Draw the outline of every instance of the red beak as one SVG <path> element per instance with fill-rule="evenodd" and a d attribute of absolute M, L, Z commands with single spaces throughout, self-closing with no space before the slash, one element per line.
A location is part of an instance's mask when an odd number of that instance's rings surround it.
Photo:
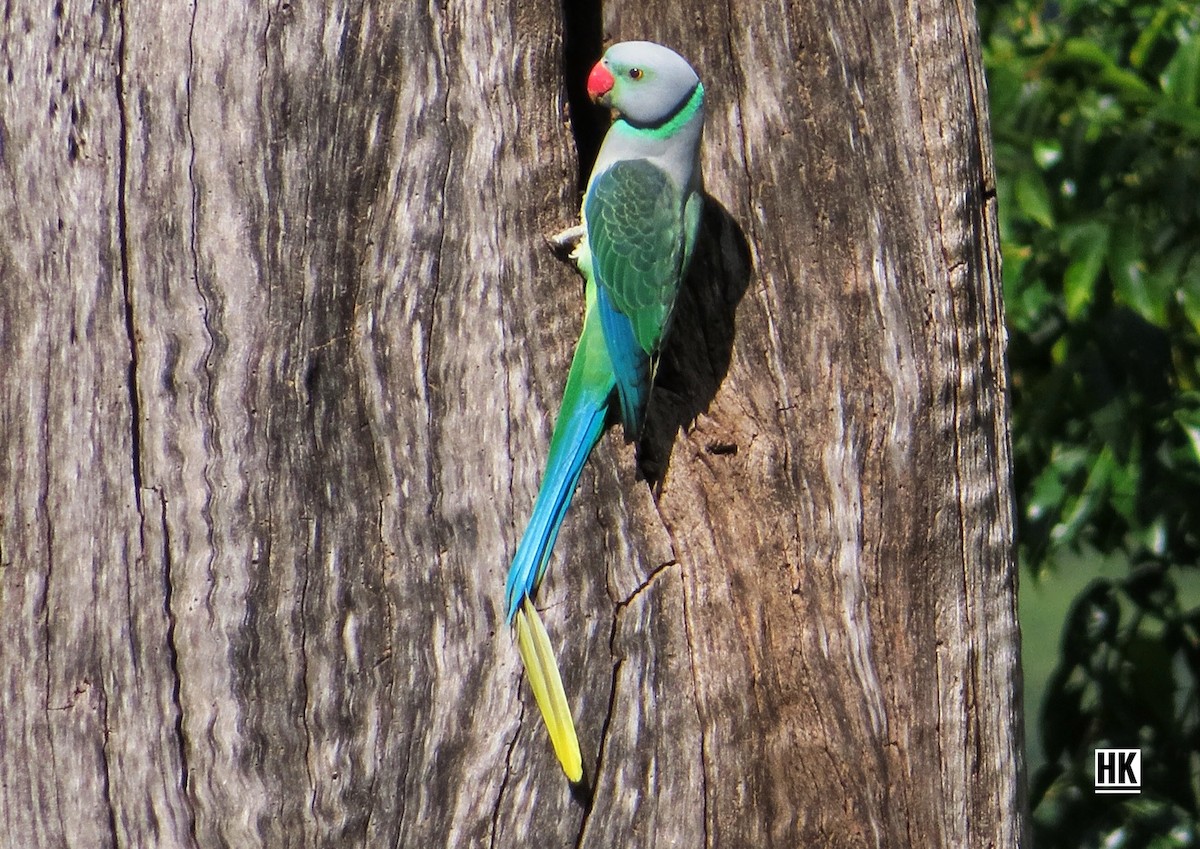
<path fill-rule="evenodd" d="M 591 71 L 587 80 L 587 91 L 592 100 L 598 100 L 612 89 L 615 83 L 615 79 L 609 70 L 604 66 L 603 62 L 598 62 Z"/>

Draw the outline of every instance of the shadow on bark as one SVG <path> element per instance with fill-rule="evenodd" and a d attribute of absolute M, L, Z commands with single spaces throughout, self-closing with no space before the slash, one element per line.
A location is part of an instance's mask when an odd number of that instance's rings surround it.
<path fill-rule="evenodd" d="M 735 332 L 735 311 L 746 290 L 752 271 L 751 251 L 745 233 L 721 203 L 707 194 L 701 231 L 691 269 L 679 296 L 673 327 L 662 356 L 638 453 L 638 470 L 657 492 L 665 479 L 677 435 L 709 407 L 730 366 Z M 713 453 L 734 453 L 737 446 L 716 445 L 708 447 Z"/>

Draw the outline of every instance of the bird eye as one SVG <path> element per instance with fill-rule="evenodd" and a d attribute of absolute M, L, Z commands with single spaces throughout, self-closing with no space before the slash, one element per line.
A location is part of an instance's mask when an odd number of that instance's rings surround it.
<path fill-rule="evenodd" d="M 636 68 L 632 68 L 628 71 L 628 75 L 632 80 L 637 80 L 641 79 L 644 75 L 643 69 Z"/>

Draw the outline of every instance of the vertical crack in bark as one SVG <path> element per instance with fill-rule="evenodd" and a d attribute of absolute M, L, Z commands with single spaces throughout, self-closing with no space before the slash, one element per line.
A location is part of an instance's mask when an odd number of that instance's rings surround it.
<path fill-rule="evenodd" d="M 185 124 L 189 145 L 187 169 L 191 218 L 189 232 L 189 250 L 192 267 L 193 279 L 204 306 L 204 324 L 210 335 L 209 354 L 212 348 L 211 331 L 208 326 L 208 300 L 201 285 L 198 255 L 199 227 L 198 221 L 199 197 L 195 176 L 196 166 L 196 139 L 192 121 L 193 101 L 193 73 L 195 66 L 195 31 L 199 0 L 192 0 L 192 6 L 188 37 L 188 65 L 184 80 L 185 100 Z"/>
<path fill-rule="evenodd" d="M 124 310 L 124 322 L 129 348 L 129 361 L 127 373 L 127 389 L 129 397 L 132 481 L 135 503 L 140 517 L 143 510 L 141 494 L 142 483 L 141 462 L 141 415 L 138 379 L 139 353 L 129 266 L 127 199 L 127 167 L 129 118 L 125 95 L 126 73 L 126 35 L 125 2 L 117 3 L 118 30 L 116 50 L 117 54 L 115 88 L 118 122 L 117 146 L 116 225 Z"/>
<path fill-rule="evenodd" d="M 516 466 L 513 447 L 513 431 L 512 422 L 514 409 L 511 374 L 511 365 L 508 361 L 508 329 L 511 325 L 506 315 L 507 303 L 505 296 L 506 286 L 496 286 L 498 303 L 499 323 L 501 338 L 501 353 L 504 361 L 501 372 L 504 383 L 504 396 L 507 407 L 504 412 L 505 445 L 508 462 L 507 489 L 509 499 L 508 508 L 509 523 L 514 535 L 514 551 L 518 541 L 515 535 L 518 531 L 514 481 Z"/>
<path fill-rule="evenodd" d="M 155 488 L 159 501 L 159 513 L 162 537 L 162 549 L 161 554 L 164 607 L 166 619 L 166 641 L 167 661 L 171 677 L 171 703 L 175 713 L 173 731 L 180 763 L 179 785 L 181 792 L 181 797 L 188 824 L 188 832 L 193 846 L 198 846 L 196 807 L 191 790 L 187 740 L 184 722 L 184 711 L 181 693 L 182 677 L 179 668 L 176 635 L 176 617 L 174 609 L 175 588 L 171 557 L 171 546 L 165 494 L 161 488 Z"/>
<path fill-rule="evenodd" d="M 449 75 L 450 64 L 447 60 L 449 48 L 443 27 L 438 25 L 436 35 L 440 48 L 439 54 L 442 61 L 439 69 L 441 82 L 445 86 L 442 101 L 442 114 L 441 123 L 447 131 L 447 147 L 445 163 L 440 180 L 440 194 L 438 209 L 442 210 L 438 233 L 438 245 L 433 264 L 432 284 L 430 295 L 430 310 L 427 334 L 427 342 L 433 342 L 436 317 L 436 306 L 439 295 L 446 244 L 447 228 L 445 211 L 446 207 L 446 195 L 451 176 L 455 136 L 448 130 L 450 116 L 451 90 Z M 424 365 L 426 386 L 430 385 L 429 376 L 432 344 L 426 344 L 424 351 Z M 432 416 L 432 402 L 428 413 Z"/>
<path fill-rule="evenodd" d="M 219 438 L 219 428 L 215 418 L 215 392 L 209 366 L 216 346 L 215 336 L 210 319 L 211 308 L 210 299 L 202 283 L 199 265 L 199 212 L 200 200 L 196 177 L 196 138 L 192 122 L 195 57 L 195 34 L 199 0 L 193 0 L 189 22 L 187 71 L 184 78 L 185 104 L 185 125 L 188 142 L 188 156 L 187 175 L 190 198 L 190 214 L 188 248 L 194 285 L 202 305 L 201 319 L 207 339 L 204 359 L 200 369 L 203 373 L 205 386 L 203 395 L 207 413 L 213 418 L 210 428 L 206 428 L 203 436 L 205 448 L 209 449 Z M 208 553 L 205 565 L 208 590 L 204 599 L 204 607 L 210 611 L 213 607 L 218 581 L 213 569 L 216 559 L 215 525 L 212 501 L 217 488 L 212 475 L 209 459 L 210 452 L 206 450 L 202 473 L 206 489 L 200 512 L 205 524 Z"/>
<path fill-rule="evenodd" d="M 610 690 L 610 695 L 601 729 L 597 753 L 591 796 L 585 806 L 574 846 L 578 849 L 583 845 L 587 828 L 594 805 L 595 794 L 598 790 L 607 742 L 608 735 L 617 700 L 618 683 L 624 658 L 617 658 L 613 665 Z M 623 609 L 619 609 L 614 613 L 612 629 L 610 633 L 610 655 L 612 652 Z"/>
<path fill-rule="evenodd" d="M 437 22 L 435 36 L 440 46 L 438 76 L 443 86 L 441 125 L 446 132 L 447 149 L 444 167 L 440 176 L 440 196 L 436 208 L 441 211 L 438 223 L 437 248 L 433 259 L 428 312 L 422 356 L 422 379 L 424 383 L 426 408 L 425 413 L 428 432 L 430 462 L 426 463 L 426 472 L 431 522 L 438 541 L 436 555 L 438 573 L 444 572 L 446 551 L 450 547 L 445 544 L 445 522 L 440 519 L 441 491 L 439 477 L 443 464 L 438 461 L 441 437 L 434 413 L 434 392 L 442 392 L 442 387 L 431 380 L 437 311 L 447 238 L 446 195 L 451 179 L 455 135 L 447 129 L 450 116 L 451 88 L 449 81 L 448 45 L 441 20 Z"/>
<path fill-rule="evenodd" d="M 395 631 L 394 627 L 395 617 L 391 595 L 386 590 L 388 549 L 385 536 L 385 496 L 378 499 L 378 513 L 377 534 L 381 552 L 380 575 L 380 590 L 377 595 L 382 598 L 386 621 L 386 627 L 384 633 L 388 635 L 388 642 L 384 647 L 380 656 L 373 661 L 373 668 L 378 668 L 383 662 L 391 657 L 391 641 L 394 637 Z M 363 832 L 364 837 L 363 848 L 367 849 L 370 844 L 371 825 L 376 812 L 376 807 L 379 795 L 376 789 L 379 782 L 379 765 L 385 763 L 385 734 L 379 734 L 375 736 L 374 752 L 376 767 L 369 782 L 367 808 Z M 390 707 L 393 703 L 392 699 L 394 676 L 388 674 L 383 684 L 383 703 Z M 380 480 L 386 479 L 381 473 Z M 375 456 L 379 456 L 378 450 Z"/>
<path fill-rule="evenodd" d="M 707 739 L 704 728 L 701 724 L 699 744 L 701 762 L 702 828 L 703 846 L 711 848 L 714 844 L 708 829 L 710 825 L 709 818 L 708 765 Z M 699 707 L 697 703 L 697 716 L 699 716 Z"/>
<path fill-rule="evenodd" d="M 601 730 L 593 782 L 593 796 L 598 789 L 610 729 L 618 698 L 620 671 L 625 661 L 625 657 L 617 657 L 616 639 L 625 612 L 633 602 L 673 566 L 678 566 L 677 560 L 671 559 L 654 568 L 643 582 L 632 591 L 627 598 L 617 603 L 610 632 L 609 647 L 610 655 L 616 658 L 613 665 L 609 699 Z M 593 804 L 588 804 L 585 808 L 575 843 L 576 849 L 580 849 L 583 843 Z"/>
<path fill-rule="evenodd" d="M 747 202 L 750 209 L 755 209 L 752 199 L 753 187 L 757 184 L 750 170 L 748 146 L 744 121 L 742 117 L 745 97 L 745 84 L 737 62 L 731 65 L 731 76 L 734 84 L 732 98 L 737 107 L 738 122 L 737 129 L 742 159 L 742 167 L 745 179 L 744 185 L 747 193 Z M 739 55 L 733 39 L 734 21 L 731 4 L 727 4 L 725 8 L 727 21 L 726 42 L 731 57 Z M 750 215 L 749 220 L 751 235 L 751 244 L 756 246 L 763 244 L 756 226 L 756 216 Z"/>
<path fill-rule="evenodd" d="M 208 340 L 201 369 L 205 377 L 204 397 L 209 415 L 215 417 L 215 392 L 211 369 L 212 354 L 216 348 L 216 336 L 211 321 L 212 303 L 203 283 L 199 261 L 200 221 L 200 195 L 196 178 L 197 148 L 193 122 L 195 51 L 195 34 L 199 0 L 192 0 L 192 5 L 188 37 L 188 65 L 184 80 L 185 98 L 185 124 L 189 147 L 187 173 L 190 202 L 189 250 L 194 284 L 202 304 L 201 320 Z M 207 491 L 201 511 L 207 528 L 206 541 L 209 545 L 208 572 L 208 593 L 205 600 L 205 606 L 211 608 L 217 584 L 212 568 L 216 557 L 214 541 L 214 521 L 212 515 L 212 498 L 217 488 L 212 477 L 209 461 L 206 455 L 203 473 Z M 214 419 L 211 429 L 204 437 L 206 447 L 218 439 L 219 427 Z"/>
<path fill-rule="evenodd" d="M 119 847 L 124 843 L 118 832 L 117 817 L 112 792 L 112 777 L 113 769 L 109 747 L 110 729 L 108 703 L 107 686 L 101 671 L 101 678 L 96 687 L 100 704 L 103 740 L 100 751 L 102 772 L 101 779 L 101 790 L 106 810 L 108 827 L 112 837 L 113 845 Z"/>
<path fill-rule="evenodd" d="M 502 802 L 506 788 L 512 773 L 511 766 L 512 756 L 523 725 L 525 710 L 525 700 L 518 700 L 519 712 L 515 730 L 511 739 L 508 744 L 505 759 L 505 769 L 491 814 L 491 833 L 489 839 L 489 849 L 495 849 L 498 826 Z"/>
<path fill-rule="evenodd" d="M 391 845 L 391 849 L 400 849 L 405 834 L 407 823 L 405 819 L 407 812 L 407 801 L 402 793 L 398 794 L 399 809 L 394 820 L 394 830 L 395 838 Z M 404 777 L 401 779 L 402 791 L 409 776 L 414 757 L 413 752 L 417 745 L 418 737 L 417 733 L 410 731 L 407 736 L 408 744 L 403 757 L 399 762 L 404 765 L 397 771 L 399 775 Z"/>
<path fill-rule="evenodd" d="M 271 7 L 265 9 L 265 20 L 259 41 L 262 60 L 262 71 L 260 75 L 260 81 L 270 72 L 269 57 L 269 38 L 272 21 Z"/>
<path fill-rule="evenodd" d="M 713 843 L 710 833 L 708 758 L 705 719 L 701 707 L 698 679 L 695 643 L 688 592 L 682 565 L 679 571 L 684 622 L 684 631 L 687 643 L 688 661 L 692 679 L 693 691 L 693 704 L 696 714 L 700 738 L 699 742 L 701 774 L 702 812 L 702 830 L 705 847 L 711 847 Z"/>
<path fill-rule="evenodd" d="M 303 690 L 303 704 L 299 715 L 305 736 L 304 749 L 304 758 L 306 773 L 309 783 L 309 815 L 315 817 L 316 813 L 317 780 L 312 763 L 313 740 L 309 721 L 310 701 L 309 663 L 307 652 L 308 596 L 309 575 L 312 570 L 312 559 L 314 555 L 319 557 L 319 545 L 314 545 L 318 539 L 317 528 L 317 519 L 313 517 L 300 517 L 307 524 L 306 549 L 302 559 L 303 573 L 300 590 L 300 623 L 299 644 L 300 672 Z"/>
<path fill-rule="evenodd" d="M 45 415 L 41 422 L 41 441 L 44 448 L 41 483 L 38 502 L 44 517 L 46 556 L 40 615 L 43 637 L 42 653 L 44 666 L 43 709 L 48 713 L 51 709 L 52 682 L 51 677 L 52 660 L 51 655 L 50 591 L 54 570 L 54 529 L 49 506 L 50 483 L 52 475 L 51 457 L 55 456 L 52 444 L 52 431 L 49 424 L 51 416 Z M 47 718 L 47 738 L 50 751 L 51 766 L 55 779 L 52 783 L 54 795 L 54 809 L 61 835 L 69 834 L 66 827 L 59 788 L 65 783 L 59 779 L 57 767 L 58 761 L 52 722 Z M 51 346 L 47 343 L 42 396 L 45 406 L 49 411 L 52 379 L 52 361 Z"/>

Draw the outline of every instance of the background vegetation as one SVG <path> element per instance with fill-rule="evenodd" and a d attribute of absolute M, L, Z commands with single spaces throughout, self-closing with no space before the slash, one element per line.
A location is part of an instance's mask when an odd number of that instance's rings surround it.
<path fill-rule="evenodd" d="M 1192 0 L 1005 0 L 981 0 L 980 11 L 996 147 L 1012 384 L 1014 452 L 1024 584 L 1022 595 L 1035 844 L 1039 847 L 1171 847 L 1200 845 L 1200 308 L 1200 11 Z M 1143 790 L 1139 796 L 1097 796 L 1093 791 L 1093 749 L 1109 746 L 1143 749 Z"/>

